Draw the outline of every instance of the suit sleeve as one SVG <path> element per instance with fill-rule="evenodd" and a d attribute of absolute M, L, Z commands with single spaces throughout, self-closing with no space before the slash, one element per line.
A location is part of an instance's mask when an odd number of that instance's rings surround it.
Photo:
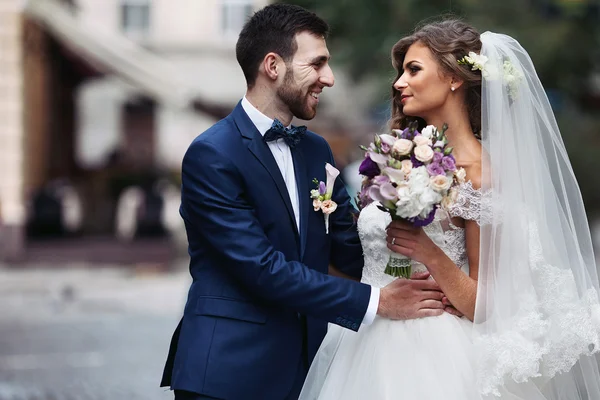
<path fill-rule="evenodd" d="M 362 271 L 364 263 L 363 256 L 363 251 L 358 234 L 355 218 L 358 212 L 352 204 L 349 195 L 340 176 L 335 182 L 332 199 L 337 203 L 338 207 L 335 212 L 330 215 L 330 232 L 332 241 L 331 262 L 335 267 L 346 274 L 360 279 L 362 275 Z M 333 156 L 328 145 L 327 145 L 330 157 L 330 164 L 335 166 Z"/>
<path fill-rule="evenodd" d="M 294 261 L 287 261 L 282 253 L 275 250 L 266 236 L 255 214 L 254 208 L 245 197 L 243 179 L 235 165 L 216 146 L 204 141 L 197 141 L 191 145 L 184 158 L 182 170 L 182 196 L 181 213 L 186 222 L 197 228 L 198 233 L 224 258 L 223 267 L 249 291 L 254 295 L 274 304 L 357 330 L 365 315 L 370 298 L 370 286 L 359 283 L 326 275 L 310 269 L 301 263 Z"/>

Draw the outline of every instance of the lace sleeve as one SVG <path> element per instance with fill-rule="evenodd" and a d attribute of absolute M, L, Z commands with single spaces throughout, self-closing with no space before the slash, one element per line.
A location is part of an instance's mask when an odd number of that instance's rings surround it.
<path fill-rule="evenodd" d="M 458 192 L 456 200 L 452 205 L 448 207 L 448 212 L 450 216 L 464 218 L 462 219 L 476 221 L 480 226 L 491 223 L 492 216 L 491 193 L 490 191 L 484 191 L 474 188 L 471 181 L 469 181 L 462 184 L 458 187 Z"/>

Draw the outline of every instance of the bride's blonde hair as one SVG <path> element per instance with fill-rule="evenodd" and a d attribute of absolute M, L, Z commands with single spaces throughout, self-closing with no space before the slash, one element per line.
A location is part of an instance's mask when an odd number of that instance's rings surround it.
<path fill-rule="evenodd" d="M 476 53 L 480 52 L 482 45 L 479 32 L 474 28 L 466 23 L 457 19 L 447 19 L 442 21 L 425 24 L 417 27 L 412 35 L 403 38 L 394 45 L 391 52 L 393 65 L 397 72 L 396 82 L 403 73 L 403 64 L 405 56 L 410 46 L 418 42 L 428 47 L 439 64 L 443 72 L 464 81 L 463 87 L 466 91 L 466 106 L 468 110 L 471 127 L 475 134 L 479 134 L 481 127 L 481 72 L 477 70 L 473 72 L 469 66 L 459 65 L 457 61 L 467 55 L 471 51 Z M 392 112 L 390 124 L 391 129 L 405 129 L 409 123 L 416 120 L 421 128 L 425 126 L 425 122 L 419 118 L 403 115 L 400 93 L 392 87 Z"/>

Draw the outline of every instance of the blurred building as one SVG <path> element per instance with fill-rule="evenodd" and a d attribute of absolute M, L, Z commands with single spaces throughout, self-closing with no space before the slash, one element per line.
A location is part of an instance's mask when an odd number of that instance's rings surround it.
<path fill-rule="evenodd" d="M 24 158 L 24 135 L 25 131 L 24 110 L 24 66 L 22 41 L 23 37 L 23 24 L 17 0 L 0 0 L 0 146 L 0 224 L 2 228 L 0 232 L 0 251 L 4 254 L 13 253 L 12 249 L 20 249 L 23 245 L 23 227 L 25 220 L 24 191 L 25 187 L 23 166 Z"/>
<path fill-rule="evenodd" d="M 140 206 L 134 200 L 132 211 L 117 210 L 120 196 L 134 185 L 149 194 L 167 180 L 177 185 L 181 158 L 192 139 L 230 111 L 245 92 L 245 81 L 235 58 L 235 42 L 244 23 L 252 12 L 268 4 L 267 0 L 0 0 L 0 179 L 0 259 L 18 260 L 35 249 L 33 237 L 55 235 L 59 225 L 63 235 L 66 227 L 79 236 L 115 237 L 116 226 L 131 226 L 131 221 L 118 225 L 116 215 L 130 215 L 135 219 L 142 212 L 168 203 L 175 214 L 177 202 L 173 200 Z M 356 146 L 352 138 L 357 132 L 364 133 L 367 107 L 372 97 L 372 85 L 355 86 L 345 79 L 343 72 L 334 67 L 337 83 L 322 96 L 319 116 L 308 125 L 328 138 L 340 165 L 350 162 Z M 116 253 L 109 248 L 99 251 L 105 255 Z M 56 201 L 55 196 L 61 196 L 62 211 Z M 85 245 L 79 252 L 85 256 Z M 52 247 L 46 253 L 57 253 Z"/>
<path fill-rule="evenodd" d="M 83 24 L 114 37 L 120 36 L 149 51 L 171 66 L 165 73 L 176 79 L 185 90 L 194 94 L 196 109 L 178 109 L 149 95 L 116 73 L 83 84 L 77 93 L 79 105 L 76 155 L 81 165 L 89 167 L 102 166 L 115 154 L 133 160 L 141 168 L 152 166 L 178 170 L 184 152 L 193 138 L 229 112 L 244 93 L 245 83 L 233 51 L 238 34 L 249 15 L 255 10 L 267 4 L 267 0 L 87 0 L 77 0 L 77 13 Z"/>
<path fill-rule="evenodd" d="M 24 254 L 31 215 L 39 203 L 47 221 L 53 207 L 46 195 L 49 187 L 67 186 L 74 189 L 81 202 L 79 211 L 69 215 L 81 214 L 83 233 L 111 233 L 114 223 L 116 197 L 129 184 L 144 185 L 161 174 L 178 168 L 184 150 L 194 136 L 228 113 L 244 92 L 244 82 L 232 51 L 237 33 L 250 13 L 267 2 L 260 0 L 180 1 L 176 8 L 171 1 L 95 0 L 67 1 L 63 0 L 0 0 L 0 113 L 3 122 L 0 128 L 0 259 L 20 259 Z"/>

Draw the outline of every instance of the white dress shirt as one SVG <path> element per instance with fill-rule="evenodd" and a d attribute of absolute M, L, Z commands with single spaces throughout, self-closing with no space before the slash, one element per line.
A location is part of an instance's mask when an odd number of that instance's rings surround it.
<path fill-rule="evenodd" d="M 300 223 L 299 200 L 292 155 L 289 147 L 282 138 L 277 140 L 269 142 L 267 144 L 273 155 L 286 185 L 293 209 L 297 228 L 300 229 Z M 272 126 L 273 120 L 262 113 L 251 104 L 244 95 L 241 103 L 242 107 L 261 135 L 264 135 Z M 371 295 L 367 311 L 363 319 L 362 324 L 368 325 L 372 323 L 375 317 L 379 302 L 380 292 L 380 288 L 371 287 Z"/>

